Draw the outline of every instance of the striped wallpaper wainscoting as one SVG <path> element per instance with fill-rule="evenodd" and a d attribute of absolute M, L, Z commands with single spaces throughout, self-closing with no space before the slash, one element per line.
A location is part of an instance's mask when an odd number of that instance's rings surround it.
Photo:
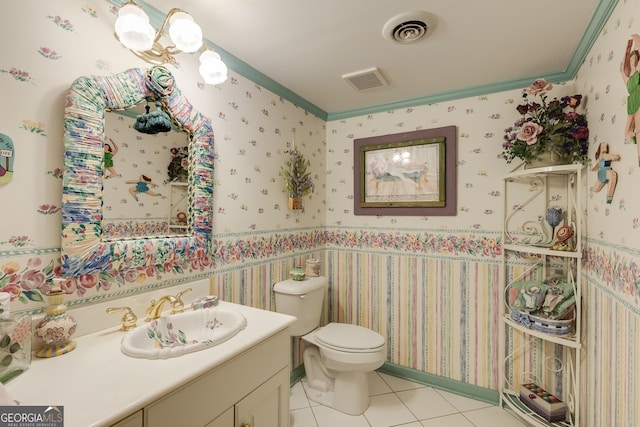
<path fill-rule="evenodd" d="M 584 402 L 591 402 L 582 406 L 586 412 L 583 416 L 584 425 L 593 426 L 640 426 L 640 367 L 637 363 L 640 359 L 640 318 L 636 310 L 631 309 L 614 296 L 609 290 L 594 283 L 588 283 L 584 305 L 586 330 L 583 371 L 583 390 Z"/>
<path fill-rule="evenodd" d="M 494 260 L 480 262 L 476 259 L 460 259 L 460 257 L 424 256 L 329 250 L 327 256 L 330 281 L 329 315 L 332 321 L 353 323 L 368 327 L 386 336 L 388 341 L 388 361 L 398 365 L 482 387 L 496 389 L 498 382 L 496 366 L 498 343 L 498 287 L 500 264 Z"/>

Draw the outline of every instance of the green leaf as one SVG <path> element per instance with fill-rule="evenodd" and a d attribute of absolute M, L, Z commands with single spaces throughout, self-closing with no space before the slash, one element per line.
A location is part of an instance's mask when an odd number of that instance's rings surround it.
<path fill-rule="evenodd" d="M 187 340 L 186 335 L 182 330 L 179 330 L 178 333 L 178 339 L 181 343 L 186 344 L 187 344 Z"/>
<path fill-rule="evenodd" d="M 6 355 L 0 362 L 0 366 L 2 367 L 6 367 L 10 365 L 13 359 L 13 356 L 9 355 Z"/>
<path fill-rule="evenodd" d="M 9 336 L 10 335 L 5 334 L 0 341 L 0 348 L 5 348 L 9 345 L 11 340 Z"/>
<path fill-rule="evenodd" d="M 12 355 L 22 349 L 19 343 L 14 343 L 10 346 L 9 351 Z"/>
<path fill-rule="evenodd" d="M 26 296 L 29 300 L 37 302 L 44 302 L 44 300 L 40 292 L 38 291 L 24 290 L 23 289 L 22 294 Z"/>
<path fill-rule="evenodd" d="M 43 269 L 43 273 L 47 276 L 51 275 L 53 273 L 54 265 L 53 260 L 51 260 L 49 264 Z"/>

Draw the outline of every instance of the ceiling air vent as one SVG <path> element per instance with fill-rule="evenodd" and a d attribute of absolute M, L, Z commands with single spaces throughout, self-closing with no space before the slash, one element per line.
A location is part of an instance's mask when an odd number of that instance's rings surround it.
<path fill-rule="evenodd" d="M 369 69 L 360 71 L 343 75 L 342 78 L 358 91 L 362 91 L 382 87 L 388 85 L 378 68 L 371 68 Z"/>
<path fill-rule="evenodd" d="M 430 34 L 433 29 L 435 19 L 429 13 L 421 11 L 411 11 L 396 16 L 387 21 L 383 27 L 382 32 L 383 37 L 390 41 L 401 44 L 408 44 L 417 42 Z"/>

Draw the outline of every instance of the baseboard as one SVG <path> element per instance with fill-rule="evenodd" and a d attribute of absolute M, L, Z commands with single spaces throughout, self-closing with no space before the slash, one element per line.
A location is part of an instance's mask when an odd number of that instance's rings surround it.
<path fill-rule="evenodd" d="M 396 377 L 422 384 L 476 400 L 488 403 L 494 405 L 498 406 L 500 397 L 498 392 L 494 390 L 435 375 L 386 362 L 376 371 Z M 304 365 L 300 365 L 291 371 L 290 382 L 291 386 L 300 381 L 305 375 Z"/>
<path fill-rule="evenodd" d="M 498 406 L 500 397 L 498 391 L 478 386 L 420 371 L 386 362 L 383 366 L 376 371 L 432 387 L 494 405 Z"/>
<path fill-rule="evenodd" d="M 297 367 L 293 369 L 290 375 L 290 386 L 292 386 L 301 380 L 305 376 L 305 372 L 304 365 L 302 364 Z"/>

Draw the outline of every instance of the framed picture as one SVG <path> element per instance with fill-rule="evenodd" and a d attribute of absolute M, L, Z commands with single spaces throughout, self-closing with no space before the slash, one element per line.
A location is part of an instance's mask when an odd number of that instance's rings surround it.
<path fill-rule="evenodd" d="M 354 214 L 359 215 L 413 215 L 417 216 L 440 215 L 456 216 L 456 126 L 437 128 L 390 135 L 358 139 L 354 140 Z"/>

